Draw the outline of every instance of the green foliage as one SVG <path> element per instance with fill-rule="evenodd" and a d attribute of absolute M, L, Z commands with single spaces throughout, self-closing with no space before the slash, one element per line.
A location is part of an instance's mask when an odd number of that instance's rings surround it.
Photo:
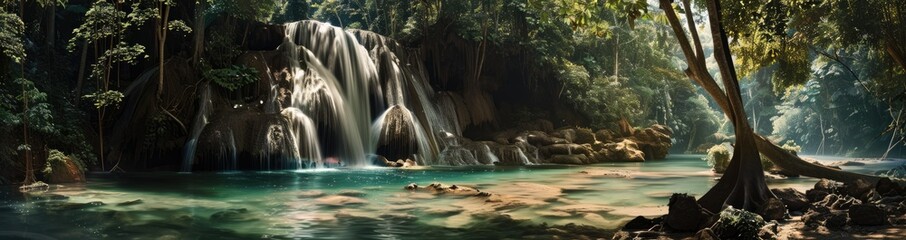
<path fill-rule="evenodd" d="M 191 28 L 185 24 L 186 23 L 180 20 L 170 20 L 167 26 L 167 30 L 172 31 L 187 33 L 191 33 L 192 32 L 192 28 Z"/>
<path fill-rule="evenodd" d="M 711 228 L 720 239 L 751 239 L 756 240 L 761 239 L 758 234 L 759 234 L 761 228 L 767 224 L 762 217 L 757 214 L 743 210 L 734 208 L 731 206 L 720 212 L 720 216 L 717 222 Z"/>
<path fill-rule="evenodd" d="M 123 93 L 118 91 L 112 90 L 107 90 L 109 91 L 98 92 L 82 96 L 87 99 L 91 99 L 94 103 L 94 106 L 98 109 L 104 108 L 110 106 L 116 106 L 121 103 L 124 97 Z"/>
<path fill-rule="evenodd" d="M 19 102 L 28 101 L 28 108 L 20 111 L 19 114 L 19 120 L 14 123 L 21 124 L 26 120 L 30 129 L 42 133 L 54 133 L 56 129 L 53 123 L 53 116 L 50 104 L 47 103 L 47 95 L 35 87 L 34 83 L 24 78 L 20 78 L 15 81 L 20 85 L 22 90 L 16 98 Z"/>
<path fill-rule="evenodd" d="M 204 73 L 205 78 L 210 80 L 222 87 L 231 91 L 234 91 L 245 85 L 252 83 L 258 80 L 258 74 L 256 70 L 245 66 L 234 65 L 229 68 L 213 69 Z"/>
<path fill-rule="evenodd" d="M 50 149 L 48 153 L 48 157 L 46 161 L 45 166 L 42 172 L 45 176 L 50 175 L 53 173 L 54 166 L 65 166 L 68 158 L 64 153 L 58 150 L 54 149 Z"/>
<path fill-rule="evenodd" d="M 852 62 L 845 65 L 822 58 L 812 60 L 810 78 L 802 87 L 789 88 L 781 98 L 782 102 L 777 107 L 778 113 L 772 120 L 773 134 L 783 140 L 793 140 L 813 154 L 837 154 L 841 155 L 854 154 L 860 155 L 881 151 L 878 146 L 887 144 L 888 137 L 881 138 L 877 137 L 886 131 L 887 124 L 897 115 L 890 112 L 897 105 L 886 107 L 876 97 L 882 88 L 880 86 L 888 84 L 884 82 L 866 82 L 856 77 L 870 75 L 875 69 L 871 65 L 873 61 L 854 61 L 860 58 L 857 54 Z"/>
<path fill-rule="evenodd" d="M 280 8 L 281 11 L 275 13 L 273 21 L 277 23 L 293 22 L 301 20 L 307 19 L 309 14 L 308 14 L 310 3 L 308 0 L 286 0 Z"/>
<path fill-rule="evenodd" d="M 707 156 L 703 159 L 711 166 L 713 171 L 717 173 L 724 173 L 728 166 L 731 159 L 731 155 L 730 148 L 725 144 L 718 144 L 710 148 L 707 152 Z"/>
<path fill-rule="evenodd" d="M 86 13 L 83 23 L 73 31 L 73 35 L 66 48 L 73 52 L 78 43 L 90 44 L 102 42 L 106 40 L 116 41 L 116 45 L 104 50 L 91 67 L 89 78 L 104 83 L 108 81 L 111 74 L 109 72 L 113 66 L 119 63 L 135 64 L 139 60 L 148 56 L 144 55 L 145 47 L 139 44 L 130 44 L 124 41 L 124 37 L 128 31 L 141 25 L 149 19 L 153 18 L 157 14 L 153 9 L 141 8 L 140 2 L 133 2 L 132 11 L 128 13 L 119 9 L 111 3 L 101 0 L 93 3 Z"/>
<path fill-rule="evenodd" d="M 207 10 L 214 14 L 225 14 L 238 19 L 265 22 L 269 22 L 274 13 L 279 9 L 282 1 L 272 0 L 216 0 L 211 2 L 211 7 Z"/>
<path fill-rule="evenodd" d="M 234 26 L 220 26 L 210 30 L 210 34 L 205 45 L 205 59 L 207 63 L 209 63 L 211 68 L 225 68 L 232 65 L 236 57 L 238 57 L 241 53 L 239 44 L 235 43 L 232 36 L 236 33 Z"/>
<path fill-rule="evenodd" d="M 14 14 L 4 12 L 2 8 L 0 8 L 0 51 L 7 57 L 18 63 L 27 56 L 23 46 L 24 32 L 24 25 L 21 19 Z"/>

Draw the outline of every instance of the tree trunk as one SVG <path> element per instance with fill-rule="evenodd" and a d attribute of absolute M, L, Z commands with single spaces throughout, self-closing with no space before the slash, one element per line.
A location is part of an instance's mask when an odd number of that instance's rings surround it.
<path fill-rule="evenodd" d="M 715 186 L 710 189 L 707 193 L 698 200 L 703 207 L 713 212 L 717 212 L 727 205 L 757 213 L 763 213 L 768 200 L 776 197 L 767 187 L 756 144 L 744 110 L 739 86 L 728 43 L 726 34 L 721 23 L 720 4 L 719 0 L 708 1 L 708 12 L 714 44 L 714 55 L 718 63 L 722 80 L 725 86 L 727 99 L 730 100 L 731 119 L 735 127 L 736 141 L 734 153 L 727 170 Z"/>
<path fill-rule="evenodd" d="M 158 86 L 157 97 L 160 98 L 163 92 L 164 84 L 164 69 L 165 71 L 164 62 L 165 54 L 168 23 L 169 14 L 170 10 L 170 6 L 164 3 L 160 3 L 159 9 L 163 12 L 159 20 L 158 29 L 158 42 L 159 40 L 158 53 L 159 58 L 158 61 L 159 65 L 158 74 Z"/>
<path fill-rule="evenodd" d="M 197 68 L 204 51 L 205 25 L 205 13 L 204 13 L 206 6 L 205 1 L 197 1 L 195 9 L 195 15 L 193 33 L 194 31 L 194 44 L 192 60 L 193 65 Z"/>

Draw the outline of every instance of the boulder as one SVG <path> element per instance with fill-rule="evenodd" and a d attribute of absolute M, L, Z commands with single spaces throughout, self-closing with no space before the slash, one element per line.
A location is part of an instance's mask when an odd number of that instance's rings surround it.
<path fill-rule="evenodd" d="M 835 183 L 826 179 L 822 179 L 817 182 L 813 188 L 806 191 L 806 196 L 810 202 L 816 202 L 821 201 L 829 194 L 833 193 L 836 187 Z"/>
<path fill-rule="evenodd" d="M 851 224 L 856 225 L 868 226 L 872 226 L 883 225 L 888 224 L 887 214 L 880 208 L 876 205 L 872 204 L 855 204 L 849 208 L 848 214 Z"/>
<path fill-rule="evenodd" d="M 765 220 L 781 220 L 785 217 L 787 210 L 784 204 L 781 199 L 775 198 L 769 198 L 762 207 L 761 214 Z"/>
<path fill-rule="evenodd" d="M 665 159 L 672 145 L 672 142 L 669 129 L 667 127 L 659 125 L 654 125 L 654 126 L 637 131 L 636 130 L 634 135 L 630 138 L 637 142 L 639 149 L 645 153 L 646 159 L 650 160 L 655 159 Z"/>
<path fill-rule="evenodd" d="M 694 197 L 684 194 L 673 194 L 670 199 L 668 206 L 668 214 L 664 220 L 665 225 L 671 229 L 682 232 L 690 232 L 699 230 L 706 224 L 712 214 L 698 204 Z"/>
<path fill-rule="evenodd" d="M 616 133 L 608 129 L 602 129 L 595 132 L 595 136 L 598 141 L 605 142 L 612 142 L 616 137 L 615 138 Z"/>
<path fill-rule="evenodd" d="M 530 144 L 538 146 L 545 146 L 550 145 L 554 143 L 554 141 L 547 133 L 540 131 L 529 131 L 524 133 L 525 138 Z"/>
<path fill-rule="evenodd" d="M 585 128 L 577 128 L 574 130 L 575 134 L 575 138 L 574 142 L 578 144 L 592 144 L 596 142 L 597 141 L 595 135 L 592 131 L 591 129 Z"/>
<path fill-rule="evenodd" d="M 44 176 L 47 183 L 57 184 L 62 183 L 68 183 L 85 182 L 85 177 L 84 172 L 80 166 L 70 157 L 57 150 L 49 150 L 46 169 L 50 169 L 51 171 L 45 171 Z"/>
<path fill-rule="evenodd" d="M 645 160 L 644 153 L 638 149 L 638 145 L 631 140 L 627 139 L 623 139 L 621 142 L 605 144 L 603 149 L 597 153 L 603 155 L 603 159 L 609 162 L 644 162 Z"/>
<path fill-rule="evenodd" d="M 389 159 L 407 159 L 413 154 L 418 154 L 422 145 L 419 141 L 420 130 L 415 124 L 415 119 L 410 110 L 401 105 L 397 105 L 389 108 L 385 114 L 379 130 L 376 153 Z"/>
<path fill-rule="evenodd" d="M 807 209 L 809 205 L 809 201 L 805 194 L 795 189 L 791 188 L 784 188 L 780 189 L 774 189 L 770 190 L 775 194 L 775 196 L 779 197 L 789 211 L 803 211 Z"/>
<path fill-rule="evenodd" d="M 567 128 L 563 129 L 560 129 L 556 131 L 552 134 L 552 136 L 561 138 L 565 139 L 569 142 L 575 142 L 576 138 L 576 130 L 573 128 Z"/>
<path fill-rule="evenodd" d="M 856 198 L 861 198 L 867 193 L 875 187 L 872 184 L 862 179 L 858 179 L 851 182 L 847 182 L 843 187 L 845 193 Z"/>

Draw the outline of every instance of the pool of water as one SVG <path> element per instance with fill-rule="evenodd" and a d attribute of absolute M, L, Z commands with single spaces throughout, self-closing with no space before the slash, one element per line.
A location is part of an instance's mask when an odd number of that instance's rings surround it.
<path fill-rule="evenodd" d="M 182 174 L 168 173 L 90 174 L 88 184 L 55 185 L 50 191 L 23 195 L 11 187 L 0 189 L 0 239 L 16 238 L 37 239 L 145 239 L 149 238 L 192 239 L 300 238 L 325 239 L 426 239 L 521 238 L 530 235 L 540 224 L 561 225 L 572 223 L 612 230 L 637 215 L 657 216 L 666 213 L 666 203 L 672 192 L 702 195 L 717 181 L 700 155 L 670 155 L 668 159 L 641 163 L 615 163 L 584 166 L 468 167 L 434 167 L 418 169 L 369 168 L 365 169 L 336 169 L 316 171 L 292 171 Z M 469 186 L 504 197 L 502 202 L 479 197 L 436 195 L 420 191 L 411 192 L 403 189 L 409 182 L 424 186 L 434 182 Z M 770 187 L 792 187 L 805 190 L 818 180 L 810 178 L 769 180 Z M 902 162 L 869 161 L 864 165 L 843 167 L 847 170 L 870 173 Z"/>

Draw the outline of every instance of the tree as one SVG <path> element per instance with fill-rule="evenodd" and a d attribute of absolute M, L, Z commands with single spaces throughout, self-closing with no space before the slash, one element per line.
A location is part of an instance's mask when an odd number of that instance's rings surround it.
<path fill-rule="evenodd" d="M 25 78 L 25 67 L 26 55 L 24 46 L 25 30 L 23 21 L 25 1 L 18 1 L 19 11 L 18 15 L 5 12 L 5 6 L 0 5 L 0 41 L 0 47 L 5 55 L 15 63 L 19 65 L 18 77 L 13 81 L 21 87 L 21 93 L 14 98 L 22 103 L 20 111 L 15 118 L 8 119 L 14 124 L 22 124 L 22 142 L 16 149 L 23 152 L 25 177 L 22 185 L 28 185 L 36 182 L 33 166 L 32 148 L 30 138 L 30 130 L 36 130 L 46 133 L 54 131 L 49 105 L 45 101 L 47 95 L 35 88 L 33 83 Z M 57 3 L 52 1 L 37 1 L 42 6 Z M 5 115 L 6 109 L 0 109 L 0 115 Z"/>
<path fill-rule="evenodd" d="M 104 120 L 107 107 L 118 105 L 122 100 L 124 94 L 110 88 L 111 77 L 116 77 L 118 82 L 119 74 L 110 73 L 114 68 L 119 69 L 120 63 L 134 64 L 138 59 L 145 58 L 144 51 L 145 47 L 139 44 L 128 44 L 125 40 L 125 34 L 129 29 L 140 25 L 153 16 L 153 12 L 141 8 L 138 2 L 132 4 L 132 10 L 129 14 L 122 10 L 120 3 L 113 4 L 103 0 L 99 0 L 94 2 L 86 13 L 84 22 L 77 28 L 73 30 L 73 38 L 69 40 L 68 50 L 73 51 L 77 43 L 81 42 L 87 45 L 92 45 L 97 59 L 91 66 L 89 78 L 95 80 L 98 89 L 94 92 L 83 97 L 93 100 L 93 105 L 97 108 L 98 128 L 99 158 L 102 170 L 106 170 L 104 156 Z"/>
<path fill-rule="evenodd" d="M 192 31 L 182 20 L 170 20 L 170 13 L 171 7 L 175 6 L 176 2 L 172 0 L 152 0 L 153 6 L 153 13 L 149 16 L 155 20 L 155 36 L 158 53 L 158 82 L 157 97 L 160 98 L 163 92 L 164 85 L 165 59 L 166 42 L 169 30 L 180 31 L 188 33 Z M 199 19 L 194 20 L 198 21 Z"/>
<path fill-rule="evenodd" d="M 717 212 L 727 205 L 753 212 L 764 214 L 768 209 L 769 200 L 780 202 L 767 187 L 753 131 L 749 125 L 742 100 L 736 72 L 730 51 L 726 32 L 723 28 L 719 0 L 710 0 L 707 8 L 714 46 L 715 56 L 720 69 L 720 74 L 726 91 L 725 96 L 729 102 L 731 112 L 728 114 L 735 128 L 736 140 L 733 156 L 727 169 L 716 185 L 698 200 L 703 207 L 713 212 Z M 684 3 L 688 8 L 689 0 L 685 0 Z M 665 0 L 660 2 L 663 6 Z M 717 98 L 721 96 L 713 96 Z"/>
<path fill-rule="evenodd" d="M 831 179 L 844 182 L 850 182 L 860 179 L 872 183 L 877 182 L 878 177 L 846 172 L 809 163 L 775 145 L 763 137 L 754 134 L 748 125 L 742 103 L 739 96 L 738 83 L 731 56 L 726 31 L 722 28 L 720 4 L 717 0 L 709 2 L 708 12 L 712 35 L 715 40 L 715 54 L 727 92 L 725 93 L 706 69 L 704 53 L 694 20 L 689 0 L 682 1 L 686 11 L 689 34 L 693 37 L 691 43 L 682 26 L 670 0 L 660 0 L 660 7 L 664 12 L 686 59 L 687 64 L 686 75 L 704 88 L 733 123 L 737 136 L 737 146 L 734 150 L 735 154 L 727 172 L 709 192 L 699 200 L 703 207 L 713 211 L 719 210 L 724 203 L 751 211 L 762 212 L 760 208 L 774 196 L 764 186 L 764 176 L 757 156 L 759 152 L 783 169 L 807 176 Z"/>

